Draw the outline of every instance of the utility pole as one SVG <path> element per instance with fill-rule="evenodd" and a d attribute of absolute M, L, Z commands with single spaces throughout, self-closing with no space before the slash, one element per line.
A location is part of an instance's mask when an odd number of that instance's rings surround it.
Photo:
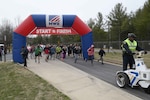
<path fill-rule="evenodd" d="M 110 44 L 110 22 L 109 21 L 107 22 L 108 26 L 108 52 L 109 54 Z"/>
<path fill-rule="evenodd" d="M 121 46 L 121 38 L 120 40 L 121 36 L 120 38 L 121 34 L 121 22 L 119 22 L 119 47 L 118 47 L 120 50 Z"/>

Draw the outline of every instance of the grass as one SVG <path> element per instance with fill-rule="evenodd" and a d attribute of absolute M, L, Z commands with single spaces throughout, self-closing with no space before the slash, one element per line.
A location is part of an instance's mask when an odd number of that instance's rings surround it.
<path fill-rule="evenodd" d="M 18 64 L 12 63 L 13 62 L 8 62 L 6 63 L 0 63 L 0 100 L 70 100 L 70 98 L 65 95 L 64 94 L 60 92 L 55 88 L 47 82 L 30 71 L 24 68 Z"/>
<path fill-rule="evenodd" d="M 30 71 L 17 64 L 11 62 L 7 62 L 5 63 L 0 63 L 0 100 L 71 100 L 71 99 L 59 91 L 47 82 L 41 78 Z M 105 61 L 118 64 L 122 64 L 122 56 L 121 52 L 113 52 L 107 53 L 106 51 L 106 55 L 104 57 L 104 61 Z M 150 54 L 148 54 L 144 56 L 144 60 L 147 66 L 150 68 Z M 95 52 L 95 59 L 98 59 L 99 57 L 98 52 Z"/>
<path fill-rule="evenodd" d="M 122 53 L 120 52 L 111 52 L 107 53 L 106 51 L 106 55 L 104 57 L 104 61 L 105 61 L 113 63 L 122 65 Z M 144 61 L 148 68 L 150 68 L 150 54 L 149 53 L 145 55 L 144 55 L 143 59 L 144 57 Z M 99 59 L 99 57 L 98 52 L 95 52 L 95 59 Z"/>

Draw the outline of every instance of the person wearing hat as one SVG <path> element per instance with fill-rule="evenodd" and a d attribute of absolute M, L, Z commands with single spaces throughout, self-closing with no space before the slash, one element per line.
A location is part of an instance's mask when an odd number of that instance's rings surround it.
<path fill-rule="evenodd" d="M 93 64 L 94 54 L 94 45 L 93 44 L 88 48 L 87 53 L 88 51 L 88 59 L 91 60 L 91 64 Z M 86 61 L 87 63 L 87 60 Z"/>
<path fill-rule="evenodd" d="M 144 50 L 140 47 L 139 46 L 136 40 L 135 41 L 136 35 L 133 33 L 128 33 L 128 38 L 123 41 L 122 47 L 123 55 L 122 54 L 123 58 L 123 71 L 127 70 L 128 63 L 130 68 L 130 69 L 134 69 L 135 67 L 135 63 L 134 59 L 133 54 L 135 54 L 136 49 L 138 51 Z"/>

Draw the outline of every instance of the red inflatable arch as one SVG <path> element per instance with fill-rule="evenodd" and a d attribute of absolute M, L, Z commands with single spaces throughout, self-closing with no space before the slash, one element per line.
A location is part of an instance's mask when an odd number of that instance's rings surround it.
<path fill-rule="evenodd" d="M 74 15 L 31 15 L 26 19 L 14 30 L 13 35 L 13 60 L 14 62 L 23 63 L 23 60 L 21 54 L 20 56 L 20 51 L 22 46 L 26 46 L 26 36 L 30 34 L 56 34 L 54 35 L 63 34 L 79 34 L 81 37 L 82 47 L 83 57 L 87 59 L 88 55 L 87 54 L 87 50 L 93 43 L 92 32 L 91 30 L 78 16 Z"/>

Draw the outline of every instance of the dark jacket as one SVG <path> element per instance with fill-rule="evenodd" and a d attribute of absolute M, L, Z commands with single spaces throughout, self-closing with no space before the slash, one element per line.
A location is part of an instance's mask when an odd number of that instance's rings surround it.
<path fill-rule="evenodd" d="M 21 54 L 23 58 L 27 58 L 29 50 L 28 52 L 28 49 L 24 47 L 23 49 L 22 47 Z"/>
<path fill-rule="evenodd" d="M 98 52 L 100 56 L 101 56 L 105 55 L 105 51 L 102 49 L 100 50 L 98 51 L 100 52 Z"/>

